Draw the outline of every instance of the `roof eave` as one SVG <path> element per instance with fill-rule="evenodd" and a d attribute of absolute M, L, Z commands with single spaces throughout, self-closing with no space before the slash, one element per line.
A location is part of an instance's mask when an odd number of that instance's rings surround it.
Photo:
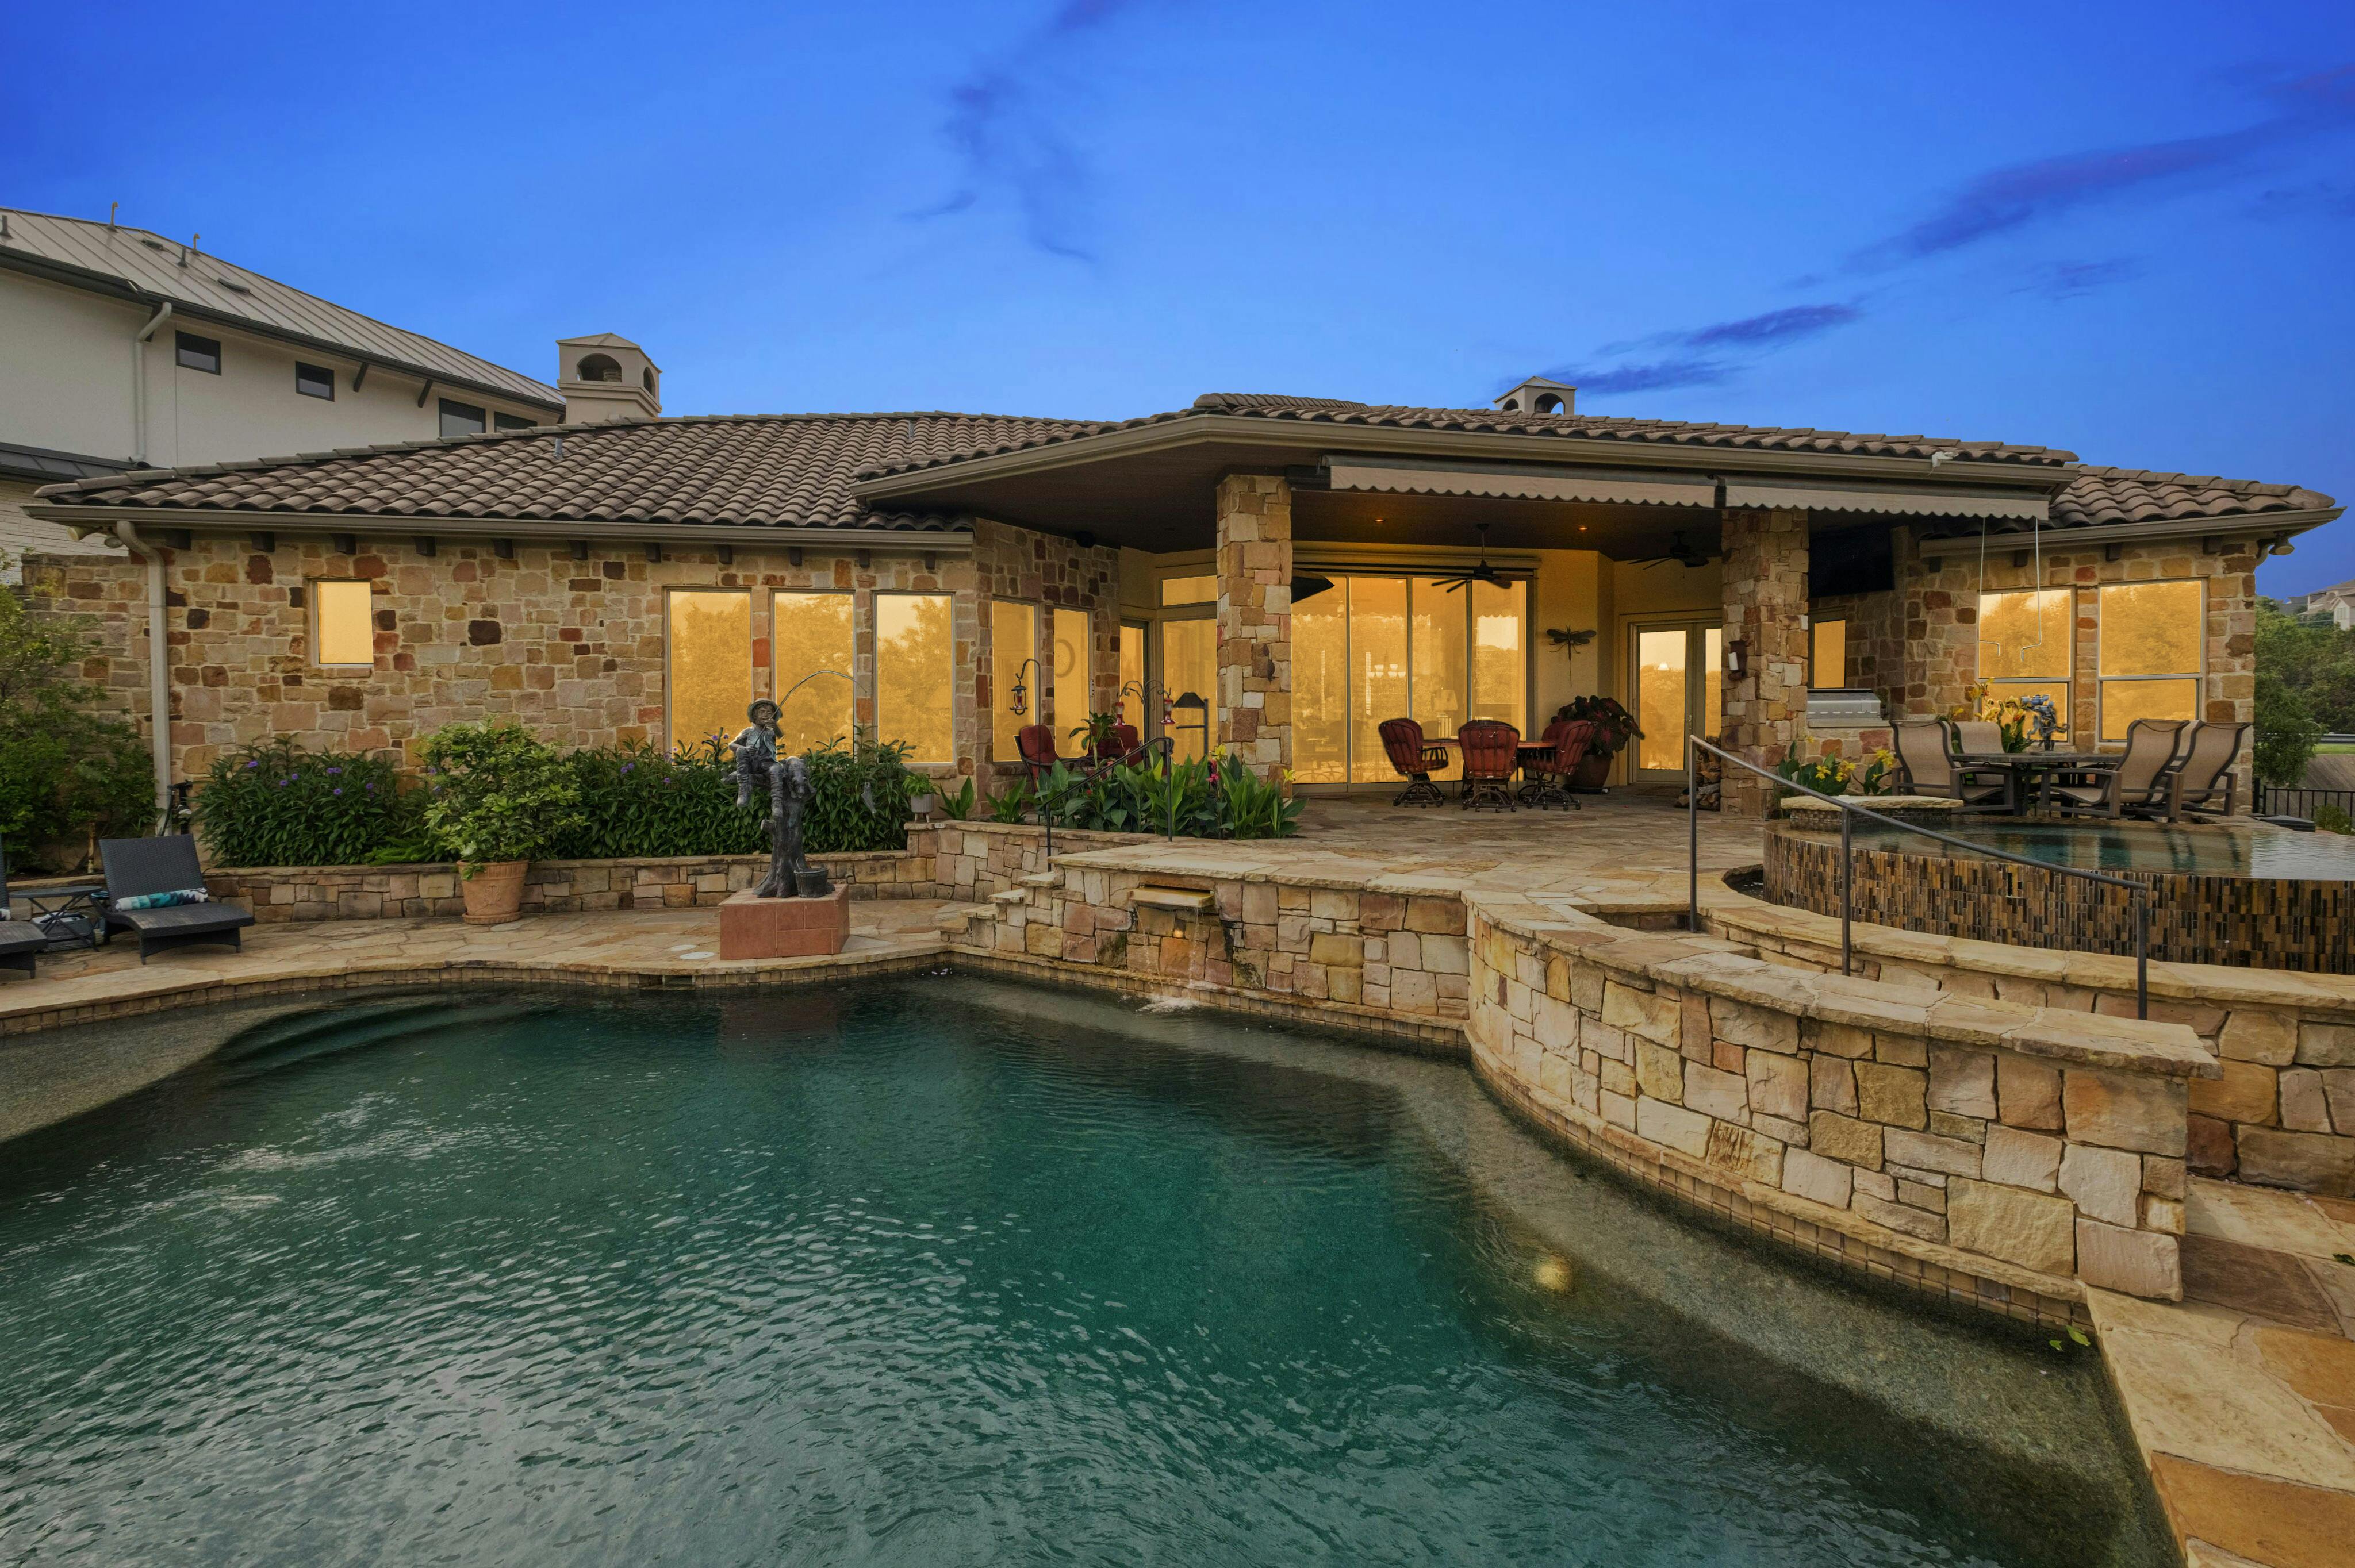
<path fill-rule="evenodd" d="M 741 547 L 786 547 L 823 544 L 915 553 L 962 553 L 972 548 L 971 519 L 953 518 L 933 530 L 817 524 L 699 524 L 302 512 L 37 503 L 23 507 L 26 515 L 66 526 L 79 534 L 111 534 L 118 522 L 144 528 L 186 530 L 192 534 L 359 535 L 377 538 L 449 537 L 616 540 L 633 543 L 722 543 Z"/>
<path fill-rule="evenodd" d="M 2036 530 L 2018 528 L 1986 535 L 1987 541 L 2005 550 L 2025 548 L 2025 542 L 2040 532 L 2058 548 L 2080 548 L 2087 546 L 2246 535 L 2276 535 L 2285 539 L 2339 519 L 2346 508 L 2335 505 L 2326 508 L 2211 514 L 2194 517 L 2154 519 L 2115 524 L 2053 524 Z M 1917 540 L 1917 547 L 1922 556 L 1956 556 L 1978 547 L 1982 536 L 1976 531 L 1959 530 Z"/>
<path fill-rule="evenodd" d="M 527 395 L 498 384 L 464 376 L 325 339 L 291 332 L 254 319 L 171 296 L 175 318 L 198 320 L 410 377 L 561 414 L 565 405 L 560 396 Z M 121 277 L 16 250 L 0 249 L 0 268 L 150 307 L 166 300 Z"/>
<path fill-rule="evenodd" d="M 998 453 L 950 460 L 920 469 L 853 482 L 851 493 L 871 503 L 975 481 L 1007 478 L 1200 444 L 1240 444 L 1290 449 L 1316 445 L 1358 451 L 1403 452 L 1556 463 L 1573 462 L 1707 472 L 1806 473 L 1968 487 L 1975 484 L 2023 485 L 2058 493 L 2075 476 L 2066 464 L 1873 456 L 1869 454 L 1806 452 L 1474 430 L 1449 430 L 1316 420 L 1281 420 L 1221 414 L 1189 415 Z"/>

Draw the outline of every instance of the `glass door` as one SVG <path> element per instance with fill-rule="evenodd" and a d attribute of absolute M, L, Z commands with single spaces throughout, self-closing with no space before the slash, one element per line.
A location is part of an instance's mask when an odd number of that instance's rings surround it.
<path fill-rule="evenodd" d="M 1175 744 L 1175 755 L 1180 761 L 1201 758 L 1216 738 L 1216 620 L 1207 618 L 1162 620 L 1159 624 L 1158 678 L 1170 704 L 1168 732 Z"/>
<path fill-rule="evenodd" d="M 1630 627 L 1630 706 L 1642 735 L 1629 764 L 1631 782 L 1664 782 L 1681 779 L 1685 770 L 1685 736 L 1695 733 L 1710 739 L 1720 736 L 1722 726 L 1722 634 L 1720 626 L 1698 621 Z"/>

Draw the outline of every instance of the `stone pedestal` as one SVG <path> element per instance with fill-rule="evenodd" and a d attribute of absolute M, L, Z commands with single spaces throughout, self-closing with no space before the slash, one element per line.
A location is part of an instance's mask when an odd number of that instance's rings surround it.
<path fill-rule="evenodd" d="M 1726 509 L 1722 514 L 1723 637 L 1727 645 L 1742 644 L 1747 669 L 1741 678 L 1725 677 L 1722 687 L 1722 740 L 1723 748 L 1771 771 L 1789 755 L 1804 726 L 1806 688 L 1809 514 L 1804 510 Z M 1742 768 L 1727 768 L 1722 784 L 1723 809 L 1730 814 L 1764 818 L 1773 799 L 1772 786 Z"/>
<path fill-rule="evenodd" d="M 828 896 L 815 898 L 758 898 L 751 889 L 733 894 L 719 906 L 719 957 L 724 960 L 833 955 L 841 951 L 848 938 L 848 885 L 837 885 Z"/>

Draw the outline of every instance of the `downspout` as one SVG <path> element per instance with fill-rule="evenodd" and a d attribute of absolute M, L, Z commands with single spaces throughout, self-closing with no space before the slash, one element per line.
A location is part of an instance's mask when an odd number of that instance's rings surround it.
<path fill-rule="evenodd" d="M 160 304 L 155 313 L 137 333 L 132 347 L 133 366 L 133 461 L 135 468 L 147 468 L 147 427 L 144 364 L 146 345 L 155 333 L 174 313 L 174 303 L 167 301 Z"/>
<path fill-rule="evenodd" d="M 162 547 L 141 540 L 133 523 L 120 520 L 112 530 L 132 554 L 146 561 L 152 747 L 158 824 L 165 823 L 172 787 L 165 579 Z"/>

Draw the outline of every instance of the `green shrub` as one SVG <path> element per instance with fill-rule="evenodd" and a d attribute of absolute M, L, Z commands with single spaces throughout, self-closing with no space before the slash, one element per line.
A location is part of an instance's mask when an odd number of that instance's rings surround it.
<path fill-rule="evenodd" d="M 424 812 L 426 823 L 441 851 L 458 861 L 464 875 L 484 864 L 545 858 L 581 824 L 581 791 L 571 759 L 546 745 L 511 719 L 486 724 L 453 724 L 433 734 L 421 748 L 430 793 Z"/>
<path fill-rule="evenodd" d="M 2355 820 L 2347 810 L 2334 803 L 2325 802 L 2317 808 L 2313 820 L 2317 830 L 2341 834 L 2355 833 Z"/>
<path fill-rule="evenodd" d="M 737 806 L 738 774 L 725 743 L 715 737 L 666 753 L 644 743 L 579 751 L 570 756 L 581 810 L 581 820 L 544 858 L 588 859 L 767 853 L 767 796 L 761 793 L 741 809 Z M 837 741 L 806 755 L 815 794 L 805 822 L 805 845 L 811 853 L 904 849 L 911 784 L 929 789 L 931 782 L 904 767 L 905 747 L 867 746 L 856 757 Z"/>
<path fill-rule="evenodd" d="M 2305 695 L 2263 667 L 2255 676 L 2254 720 L 2255 725 L 2253 761 L 2255 777 L 2265 785 L 2286 789 L 2299 786 L 2324 728 L 2322 722 L 2314 715 Z"/>
<path fill-rule="evenodd" d="M 1023 784 L 991 803 L 999 821 L 1035 820 L 1041 800 L 1059 825 L 1081 830 L 1165 833 L 1174 829 L 1178 836 L 1243 839 L 1290 836 L 1305 802 L 1284 799 L 1280 782 L 1263 779 L 1231 755 L 1213 760 L 1191 759 L 1166 771 L 1157 761 L 1114 766 L 1094 778 L 1058 763 L 1040 780 L 1034 798 Z"/>
<path fill-rule="evenodd" d="M 389 842 L 417 838 L 422 827 L 416 793 L 404 790 L 389 760 L 342 752 L 310 752 L 290 738 L 282 738 L 240 749 L 214 762 L 196 803 L 196 827 L 213 863 L 234 867 L 338 865 L 362 863 Z"/>
<path fill-rule="evenodd" d="M 153 760 L 132 726 L 89 709 L 103 694 L 76 677 L 76 668 L 95 652 L 99 644 L 80 624 L 32 614 L 15 588 L 0 588 L 0 829 L 20 870 L 29 870 L 41 851 L 51 846 L 90 846 L 99 837 L 136 835 L 151 831 L 156 816 Z"/>

